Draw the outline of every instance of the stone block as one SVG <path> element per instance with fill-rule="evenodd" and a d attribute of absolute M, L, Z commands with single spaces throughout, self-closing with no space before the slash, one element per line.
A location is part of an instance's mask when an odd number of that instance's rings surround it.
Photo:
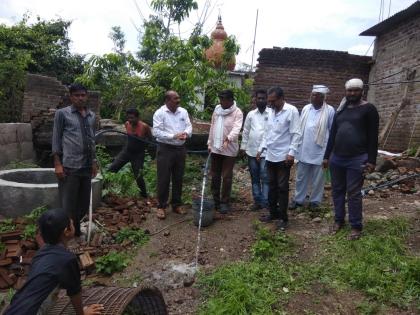
<path fill-rule="evenodd" d="M 0 167 L 8 164 L 15 161 L 24 161 L 33 160 L 35 157 L 35 153 L 33 147 L 33 142 L 26 142 L 18 143 L 14 143 L 4 144 L 5 145 L 0 144 L 0 152 L 2 152 L 0 155 Z"/>
<path fill-rule="evenodd" d="M 17 130 L 16 124 L 12 123 L 1 123 L 0 126 L 0 145 L 3 145 L 11 143 L 15 143 L 17 140 L 17 133 L 16 128 Z"/>
<path fill-rule="evenodd" d="M 20 123 L 16 125 L 17 136 L 17 140 L 21 142 L 32 142 L 32 129 L 31 124 L 27 123 Z"/>
<path fill-rule="evenodd" d="M 35 153 L 32 141 L 24 142 L 20 144 L 20 150 L 21 154 L 19 158 L 20 161 L 23 161 L 34 160 L 35 156 Z"/>
<path fill-rule="evenodd" d="M 2 154 L 0 154 L 0 166 L 3 166 L 9 164 L 10 162 L 18 160 L 19 155 L 20 157 L 20 152 L 18 147 L 16 143 L 9 143 L 11 144 L 0 145 L 0 152 L 2 152 Z"/>

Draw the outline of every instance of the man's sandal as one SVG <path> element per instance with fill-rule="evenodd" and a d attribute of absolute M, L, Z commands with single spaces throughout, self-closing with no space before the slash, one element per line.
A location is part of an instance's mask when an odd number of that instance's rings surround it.
<path fill-rule="evenodd" d="M 158 208 L 156 212 L 156 214 L 157 218 L 162 220 L 166 218 L 166 214 L 165 209 L 161 208 Z"/>
<path fill-rule="evenodd" d="M 175 207 L 172 208 L 173 212 L 175 212 L 175 213 L 183 215 L 187 213 L 187 212 L 183 207 L 179 206 Z"/>
<path fill-rule="evenodd" d="M 330 233 L 333 235 L 337 234 L 343 227 L 344 225 L 345 224 L 335 223 L 334 224 L 330 229 Z"/>
<path fill-rule="evenodd" d="M 362 234 L 362 232 L 361 231 L 356 229 L 352 229 L 351 232 L 348 237 L 348 240 L 352 240 L 351 241 L 360 239 L 360 238 Z"/>

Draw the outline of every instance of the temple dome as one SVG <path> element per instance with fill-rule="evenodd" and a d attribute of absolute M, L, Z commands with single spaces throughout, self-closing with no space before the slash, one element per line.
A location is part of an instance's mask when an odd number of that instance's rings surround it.
<path fill-rule="evenodd" d="M 227 65 L 223 65 L 223 55 L 225 50 L 224 45 L 224 41 L 229 37 L 224 29 L 220 15 L 219 15 L 217 24 L 215 30 L 211 33 L 211 37 L 213 42 L 212 44 L 205 52 L 206 59 L 216 68 L 220 69 L 224 66 L 229 70 L 233 71 L 235 67 L 236 63 L 235 56 L 233 56 Z"/>

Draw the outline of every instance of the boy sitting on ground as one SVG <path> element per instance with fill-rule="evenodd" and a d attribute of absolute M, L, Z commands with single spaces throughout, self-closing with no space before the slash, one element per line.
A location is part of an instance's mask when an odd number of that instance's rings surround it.
<path fill-rule="evenodd" d="M 77 315 L 98 315 L 102 314 L 103 306 L 98 304 L 94 304 L 82 307 L 81 288 L 80 271 L 77 259 L 75 255 L 66 249 L 66 243 L 74 237 L 75 229 L 72 221 L 63 209 L 53 209 L 44 213 L 40 218 L 38 222 L 40 231 L 45 244 L 37 253 L 32 260 L 32 266 L 27 280 L 23 287 L 13 296 L 9 307 L 5 311 L 4 315 L 10 315 L 14 314 L 18 315 L 45 314 L 54 303 L 60 287 L 66 289 Z"/>

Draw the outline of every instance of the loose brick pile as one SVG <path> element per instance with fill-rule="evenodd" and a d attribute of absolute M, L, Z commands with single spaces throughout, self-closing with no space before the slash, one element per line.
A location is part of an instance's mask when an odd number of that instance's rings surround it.
<path fill-rule="evenodd" d="M 377 166 L 375 172 L 371 173 L 366 176 L 366 180 L 365 187 L 374 187 L 385 184 L 392 181 L 397 181 L 396 183 L 378 191 L 381 197 L 385 198 L 390 196 L 390 191 L 398 191 L 407 194 L 411 194 L 417 191 L 418 186 L 416 184 L 420 182 L 420 177 L 415 177 L 413 176 L 420 173 L 420 159 L 407 157 L 389 157 L 379 156 L 377 160 Z M 372 191 L 368 191 L 371 195 L 376 194 Z M 397 180 L 407 178 L 407 179 L 400 181 Z"/>
<path fill-rule="evenodd" d="M 93 217 L 93 221 L 99 229 L 93 234 L 89 245 L 86 241 L 77 242 L 71 241 L 68 245 L 69 250 L 78 255 L 80 268 L 85 273 L 90 273 L 93 271 L 94 263 L 93 257 L 98 257 L 104 255 L 113 250 L 118 251 L 126 250 L 127 246 L 131 246 L 130 240 L 126 240 L 120 244 L 115 242 L 115 238 L 119 230 L 123 228 L 140 228 L 141 222 L 145 221 L 150 210 L 151 205 L 143 201 L 133 198 L 123 198 L 112 196 L 105 198 L 105 203 L 94 212 Z M 0 233 L 0 241 L 5 245 L 5 249 L 0 254 L 0 289 L 7 289 L 11 287 L 15 289 L 21 288 L 24 283 L 29 272 L 32 259 L 39 248 L 43 245 L 43 240 L 38 234 L 35 240 L 22 240 L 22 232 L 28 222 L 23 218 L 15 218 L 12 223 L 16 226 L 16 230 L 12 232 Z"/>
<path fill-rule="evenodd" d="M 33 131 L 33 139 L 35 150 L 37 151 L 38 159 L 44 160 L 49 160 L 49 154 L 51 149 L 51 145 L 53 122 L 55 110 L 66 106 L 70 104 L 67 87 L 63 85 L 60 81 L 53 77 L 34 74 L 27 74 L 26 79 L 22 110 L 22 117 L 21 122 L 31 123 Z M 91 110 L 95 112 L 99 123 L 100 96 L 99 92 L 89 91 L 88 105 Z"/>

